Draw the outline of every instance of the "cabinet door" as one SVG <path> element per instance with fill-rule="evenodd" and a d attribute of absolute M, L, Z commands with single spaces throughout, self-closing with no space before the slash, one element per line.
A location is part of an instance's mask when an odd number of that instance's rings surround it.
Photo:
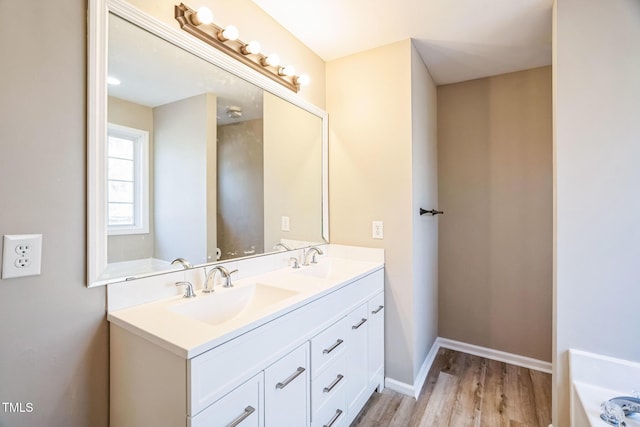
<path fill-rule="evenodd" d="M 188 426 L 193 427 L 263 427 L 263 372 L 260 373 L 235 389 L 211 405 L 195 417 L 189 419 Z"/>
<path fill-rule="evenodd" d="M 310 405 L 309 384 L 309 346 L 307 342 L 265 369 L 265 427 L 303 427 L 309 425 L 309 409 Z"/>
<path fill-rule="evenodd" d="M 369 349 L 368 353 L 369 359 L 369 378 L 370 384 L 376 384 L 376 387 L 380 386 L 380 392 L 383 386 L 384 376 L 384 293 L 380 293 L 368 301 L 369 335 Z"/>
<path fill-rule="evenodd" d="M 346 320 L 347 348 L 347 370 L 346 393 L 349 411 L 355 410 L 360 403 L 359 401 L 367 389 L 369 384 L 368 353 L 368 331 L 369 327 L 368 314 L 368 304 L 365 303 L 348 314 Z"/>

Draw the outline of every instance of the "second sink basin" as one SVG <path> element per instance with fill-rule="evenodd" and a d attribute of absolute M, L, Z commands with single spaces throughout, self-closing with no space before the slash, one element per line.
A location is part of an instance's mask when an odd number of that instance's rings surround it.
<path fill-rule="evenodd" d="M 284 300 L 297 294 L 297 292 L 268 285 L 258 283 L 230 288 L 217 289 L 211 294 L 200 294 L 194 299 L 182 301 L 170 306 L 169 310 L 213 325 L 217 325 L 239 317 L 253 313 L 271 305 Z"/>

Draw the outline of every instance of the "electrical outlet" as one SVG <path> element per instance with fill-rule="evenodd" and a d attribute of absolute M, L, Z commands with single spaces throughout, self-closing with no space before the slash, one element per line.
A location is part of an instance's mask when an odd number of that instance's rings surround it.
<path fill-rule="evenodd" d="M 383 221 L 372 221 L 372 238 L 377 239 L 383 239 L 384 232 L 383 231 Z"/>
<path fill-rule="evenodd" d="M 282 216 L 281 219 L 281 231 L 286 231 L 286 232 L 290 231 L 290 218 L 287 216 Z"/>
<path fill-rule="evenodd" d="M 2 279 L 26 276 L 39 275 L 41 271 L 41 260 L 42 238 L 42 234 L 32 234 L 28 235 L 4 235 L 3 257 L 2 270 Z"/>

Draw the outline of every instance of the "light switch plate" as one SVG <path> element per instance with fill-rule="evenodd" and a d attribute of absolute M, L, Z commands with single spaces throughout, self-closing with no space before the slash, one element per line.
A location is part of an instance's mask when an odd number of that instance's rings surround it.
<path fill-rule="evenodd" d="M 383 239 L 384 234 L 383 227 L 383 221 L 372 221 L 372 238 L 377 239 Z"/>
<path fill-rule="evenodd" d="M 2 272 L 2 279 L 38 275 L 41 273 L 42 234 L 28 234 L 26 235 L 4 235 Z"/>

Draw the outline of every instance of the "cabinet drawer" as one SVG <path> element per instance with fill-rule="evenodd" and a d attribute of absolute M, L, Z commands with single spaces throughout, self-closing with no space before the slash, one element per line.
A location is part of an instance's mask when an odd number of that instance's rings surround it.
<path fill-rule="evenodd" d="M 344 392 L 344 387 L 342 387 L 336 391 L 336 394 L 326 401 L 324 405 L 314 412 L 312 420 L 312 427 L 342 427 L 346 426 L 347 415 L 346 400 Z"/>
<path fill-rule="evenodd" d="M 270 366 L 264 371 L 265 379 L 265 426 L 281 427 L 286 426 L 298 426 L 303 427 L 308 425 L 310 411 L 309 406 L 309 360 L 308 343 L 305 343 Z"/>
<path fill-rule="evenodd" d="M 314 413 L 325 403 L 336 394 L 341 393 L 347 380 L 346 365 L 346 359 L 344 351 L 343 354 L 330 363 L 322 373 L 312 379 L 311 384 L 312 410 Z"/>
<path fill-rule="evenodd" d="M 312 377 L 317 375 L 332 361 L 343 354 L 346 347 L 345 320 L 342 319 L 311 339 L 311 355 Z"/>
<path fill-rule="evenodd" d="M 262 405 L 263 399 L 263 372 L 257 375 L 235 389 L 211 405 L 195 417 L 189 419 L 188 425 L 191 427 L 225 427 L 229 426 L 246 427 L 259 427 L 263 425 L 263 409 Z"/>

